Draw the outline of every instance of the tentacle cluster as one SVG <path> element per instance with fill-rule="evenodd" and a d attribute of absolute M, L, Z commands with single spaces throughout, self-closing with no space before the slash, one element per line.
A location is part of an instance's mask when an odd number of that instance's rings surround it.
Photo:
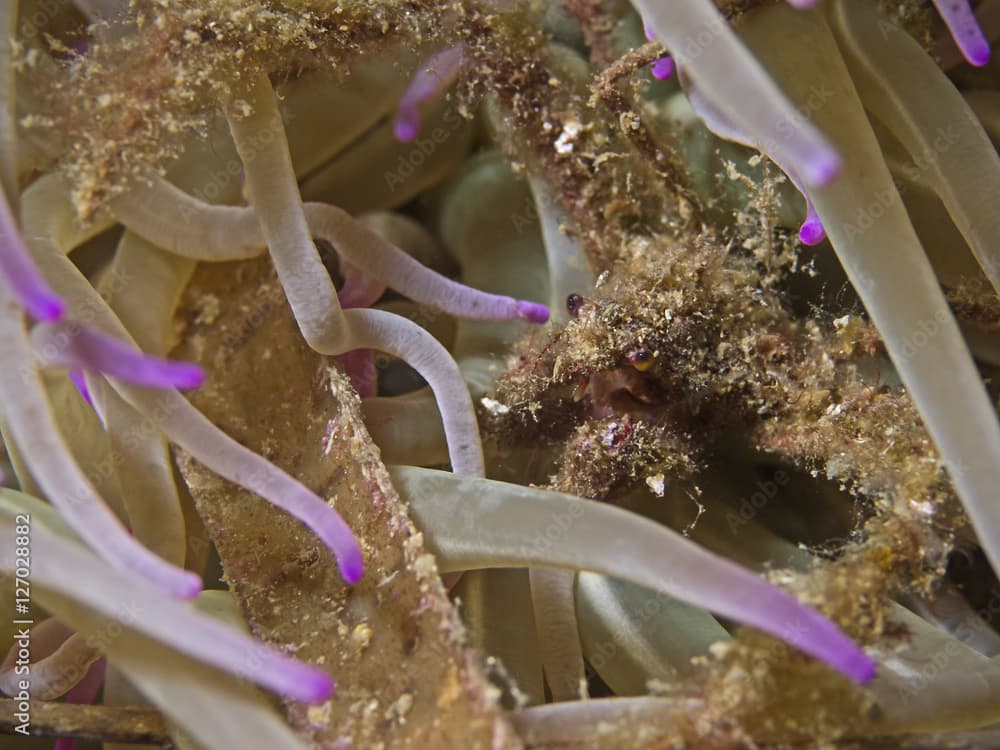
<path fill-rule="evenodd" d="M 601 176 L 608 163 L 636 156 L 573 106 L 544 108 L 539 97 L 499 96 L 485 107 L 492 132 L 542 123 L 516 147 L 528 181 L 518 179 L 495 149 L 467 158 L 473 130 L 441 113 L 448 88 L 468 75 L 491 38 L 519 40 L 530 53 L 521 68 L 508 49 L 482 78 L 540 86 L 556 100 L 589 65 L 573 51 L 555 47 L 559 75 L 543 70 L 545 45 L 506 21 L 507 4 L 472 2 L 434 11 L 462 28 L 433 35 L 434 53 L 403 86 L 396 75 L 369 112 L 328 138 L 287 114 L 273 86 L 288 65 L 257 65 L 230 86 L 209 86 L 221 115 L 221 158 L 236 166 L 218 180 L 201 167 L 195 141 L 173 177 L 150 176 L 110 201 L 88 230 L 74 224 L 73 187 L 52 171 L 17 189 L 33 162 L 19 154 L 12 61 L 0 53 L 7 89 L 0 105 L 0 353 L 17 365 L 0 368 L 3 441 L 24 492 L 0 490 L 0 534 L 14 538 L 20 516 L 33 516 L 33 574 L 49 617 L 33 628 L 36 698 L 91 703 L 103 681 L 124 673 L 174 718 L 213 696 L 250 721 L 235 731 L 242 743 L 302 744 L 242 678 L 293 700 L 322 703 L 334 694 L 331 676 L 241 632 L 231 596 L 201 591 L 203 563 L 189 548 L 188 499 L 175 483 L 171 444 L 212 471 L 268 500 L 307 527 L 333 556 L 344 583 L 357 583 L 365 573 L 364 544 L 327 499 L 217 428 L 178 391 L 210 386 L 200 365 L 169 359 L 175 308 L 198 263 L 246 260 L 267 252 L 302 337 L 316 353 L 339 357 L 364 402 L 370 432 L 396 466 L 391 473 L 445 574 L 478 570 L 459 585 L 472 618 L 495 619 L 497 602 L 473 596 L 493 585 L 507 595 L 518 635 L 495 641 L 531 702 L 586 699 L 588 664 L 618 696 L 645 690 L 649 680 L 682 681 L 710 649 L 721 664 L 746 646 L 714 617 L 727 618 L 777 638 L 860 684 L 872 683 L 886 731 L 957 729 L 996 721 L 996 633 L 959 639 L 953 617 L 943 619 L 949 641 L 921 618 L 886 605 L 913 633 L 912 659 L 881 658 L 885 644 L 851 640 L 865 629 L 826 617 L 824 605 L 796 586 L 823 563 L 742 515 L 736 562 L 711 549 L 733 547 L 717 512 L 677 533 L 649 507 L 650 494 L 682 504 L 674 480 L 693 474 L 720 404 L 779 448 L 787 414 L 769 388 L 838 410 L 837 380 L 793 389 L 806 352 L 821 352 L 826 375 L 839 367 L 813 321 L 800 325 L 779 309 L 776 279 L 729 260 L 717 233 L 691 205 L 656 225 L 671 237 L 640 227 L 647 181 L 629 179 L 598 200 L 563 175 Z M 893 178 L 891 152 L 910 159 L 909 182 L 939 202 L 987 280 L 1000 292 L 995 195 L 1000 193 L 1000 158 L 971 106 L 918 44 L 863 0 L 794 0 L 747 9 L 734 25 L 711 0 L 633 0 L 651 44 L 629 59 L 661 81 L 676 76 L 690 107 L 714 135 L 768 155 L 806 200 L 798 238 L 808 246 L 830 241 L 933 441 L 910 451 L 943 464 L 988 559 L 1000 570 L 1000 511 L 992 499 L 1000 442 L 995 410 Z M 699 674 L 706 692 L 688 706 L 674 696 L 526 711 L 515 720 L 528 737 L 660 712 L 719 710 L 711 670 Z M 394 213 L 364 220 L 331 203 L 302 200 L 371 170 L 363 156 L 393 148 L 400 161 L 363 188 L 428 221 L 462 268 L 460 281 L 448 276 L 428 234 Z M 652 253 L 675 254 L 686 242 L 694 270 L 671 264 L 645 294 L 667 313 L 641 327 L 614 300 L 594 303 L 607 279 Z M 933 694 L 955 691 L 933 720 L 924 716 L 929 691 L 898 700 L 922 655 L 955 642 L 957 666 L 935 681 Z M 990 45 L 968 1 L 935 0 L 934 5 L 968 63 L 987 65 Z M 511 414 L 548 435 L 536 445 L 483 445 L 478 409 L 494 423 Z M 569 3 L 597 60 L 617 44 L 597 6 Z M 111 262 L 97 274 L 71 253 L 115 223 L 124 228 Z M 651 107 L 616 124 L 655 160 L 649 174 L 662 177 L 668 145 L 643 129 Z M 400 360 L 428 387 L 383 393 L 374 351 Z M 110 603 L 117 596 L 135 601 L 144 614 L 123 624 L 121 638 L 97 648 L 89 638 L 120 616 Z M 730 283 L 704 311 L 684 308 L 697 275 Z M 608 461 L 604 485 L 574 483 L 573 468 L 597 454 Z M 697 340 L 703 368 L 694 376 L 664 358 Z M 408 201 L 455 172 L 457 181 L 426 207 Z M 219 748 L 233 738 L 197 721 L 199 743 Z M 116 4 L 80 3 L 88 19 L 116 17 Z M 750 318 L 768 331 L 758 339 L 726 337 Z M 13 651 L 0 667 L 0 691 L 14 691 Z M 343 88 L 353 107 L 382 80 L 368 70 L 361 95 Z M 602 503 L 624 475 L 640 492 Z M 517 340 L 506 389 L 496 392 L 497 377 Z M 316 36 L 278 25 L 307 49 Z M 106 27 L 79 54 L 114 39 Z M 760 574 L 775 559 L 795 574 Z M 613 216 L 623 235 L 593 230 Z M 183 691 L 182 670 L 197 675 L 200 686 Z M 590 498 L 523 485 L 545 482 Z M 950 601 L 967 619 L 975 619 L 958 594 Z M 2 546 L 4 571 L 17 567 L 12 552 Z M 837 457 L 826 456 L 828 474 L 839 479 Z M 830 94 L 816 105 L 808 99 L 815 86 Z M 755 263 L 777 262 L 757 245 Z M 229 610 L 221 623 L 203 609 Z M 135 655 L 156 654 L 154 670 Z M 448 462 L 453 473 L 423 468 Z M 656 617 L 633 614 L 649 604 Z"/>

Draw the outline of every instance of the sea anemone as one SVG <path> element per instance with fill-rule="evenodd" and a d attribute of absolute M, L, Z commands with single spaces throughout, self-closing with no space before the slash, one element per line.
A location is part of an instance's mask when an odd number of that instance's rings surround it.
<path fill-rule="evenodd" d="M 205 747 L 708 747 L 883 741 L 888 737 L 974 731 L 997 722 L 1000 641 L 988 592 L 1000 562 L 1000 516 L 991 497 L 1000 443 L 993 391 L 1000 270 L 993 196 L 1000 194 L 1000 102 L 988 44 L 997 26 L 990 3 L 855 0 L 450 1 L 446 3 L 20 0 L 4 12 L 0 117 L 0 419 L 4 464 L 0 519 L 10 648 L 0 670 L 15 733 L 78 738 Z"/>

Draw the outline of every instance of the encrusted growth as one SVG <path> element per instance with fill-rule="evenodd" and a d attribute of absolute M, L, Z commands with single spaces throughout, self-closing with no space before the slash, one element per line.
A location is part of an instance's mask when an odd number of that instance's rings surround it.
<path fill-rule="evenodd" d="M 74 199 L 81 216 L 90 216 L 101 204 L 152 169 L 161 168 L 178 155 L 184 134 L 203 133 L 218 111 L 220 102 L 231 101 L 235 110 L 249 112 L 249 105 L 240 99 L 256 76 L 265 71 L 279 78 L 319 69 L 347 78 L 351 62 L 400 44 L 408 45 L 429 43 L 440 34 L 443 18 L 455 12 L 452 4 L 417 1 L 372 5 L 366 2 L 271 2 L 142 0 L 133 7 L 134 32 L 106 42 L 91 43 L 83 56 L 60 41 L 50 41 L 57 67 L 29 48 L 22 61 L 23 72 L 41 97 L 41 109 L 28 115 L 26 125 L 61 135 L 67 154 L 59 163 L 74 185 Z"/>

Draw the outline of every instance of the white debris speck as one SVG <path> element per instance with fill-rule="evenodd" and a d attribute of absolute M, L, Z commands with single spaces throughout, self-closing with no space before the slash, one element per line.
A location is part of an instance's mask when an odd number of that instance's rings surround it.
<path fill-rule="evenodd" d="M 335 420 L 329 420 L 326 427 L 321 443 L 324 455 L 329 455 L 336 443 L 336 430 L 337 424 Z"/>
<path fill-rule="evenodd" d="M 418 578 L 425 578 L 435 574 L 436 570 L 436 561 L 433 555 L 429 554 L 420 555 L 413 563 L 413 570 Z"/>
<path fill-rule="evenodd" d="M 385 711 L 385 718 L 388 720 L 395 720 L 400 724 L 405 724 L 405 718 L 412 708 L 414 699 L 412 693 L 404 693 Z"/>
<path fill-rule="evenodd" d="M 325 727 L 328 723 L 330 718 L 332 706 L 331 702 L 328 701 L 322 704 L 310 706 L 307 710 L 307 719 L 310 725 L 317 728 Z"/>
<path fill-rule="evenodd" d="M 494 416 L 504 415 L 510 412 L 510 408 L 506 405 L 488 397 L 483 397 L 481 400 L 481 404 Z"/>
<path fill-rule="evenodd" d="M 842 317 L 838 318 L 833 321 L 834 325 L 837 330 L 841 330 L 849 324 L 850 320 L 850 315 L 845 315 Z"/>
<path fill-rule="evenodd" d="M 659 473 L 648 477 L 645 479 L 648 488 L 658 497 L 663 497 L 665 489 L 665 479 L 663 473 Z"/>
<path fill-rule="evenodd" d="M 733 649 L 733 643 L 726 641 L 718 641 L 709 645 L 708 650 L 717 660 L 723 658 Z"/>
<path fill-rule="evenodd" d="M 195 323 L 199 325 L 210 325 L 215 322 L 219 315 L 221 310 L 221 303 L 219 298 L 212 294 L 204 294 L 198 301 L 198 310 L 195 319 Z"/>
<path fill-rule="evenodd" d="M 571 120 L 566 122 L 560 135 L 554 145 L 556 152 L 563 155 L 572 153 L 575 140 L 582 130 L 583 126 L 578 120 Z"/>
<path fill-rule="evenodd" d="M 391 583 L 394 578 L 398 575 L 399 571 L 398 569 L 391 573 L 391 574 L 384 578 L 377 584 L 375 588 L 380 588 Z"/>
<path fill-rule="evenodd" d="M 352 641 L 359 651 L 365 650 L 368 646 L 372 637 L 372 628 L 366 623 L 361 623 L 354 628 L 351 635 Z"/>

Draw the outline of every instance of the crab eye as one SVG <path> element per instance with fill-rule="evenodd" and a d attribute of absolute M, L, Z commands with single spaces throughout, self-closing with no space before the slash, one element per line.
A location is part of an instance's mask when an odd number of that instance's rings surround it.
<path fill-rule="evenodd" d="M 654 363 L 654 357 L 653 353 L 646 349 L 638 349 L 629 353 L 626 358 L 638 372 L 645 372 L 651 369 Z"/>
<path fill-rule="evenodd" d="M 566 308 L 569 314 L 573 317 L 577 317 L 581 309 L 585 302 L 584 298 L 580 294 L 572 293 L 568 295 L 566 302 Z"/>

